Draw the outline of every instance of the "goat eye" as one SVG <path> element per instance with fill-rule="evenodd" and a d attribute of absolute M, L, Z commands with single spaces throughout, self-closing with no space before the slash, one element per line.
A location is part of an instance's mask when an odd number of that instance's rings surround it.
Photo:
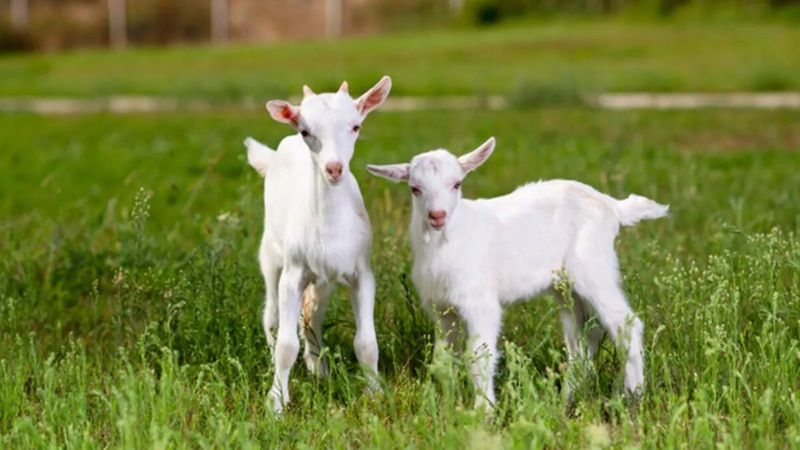
<path fill-rule="evenodd" d="M 453 189 L 456 190 L 460 189 L 462 184 L 462 182 L 457 182 L 453 185 Z"/>
<path fill-rule="evenodd" d="M 300 131 L 301 136 L 305 138 L 310 136 L 310 133 L 306 130 L 304 129 Z"/>
<path fill-rule="evenodd" d="M 419 196 L 421 193 L 422 192 L 421 189 L 412 186 L 411 189 L 412 194 L 416 196 Z"/>
<path fill-rule="evenodd" d="M 352 129 L 353 132 L 358 132 L 360 129 L 361 128 L 360 125 L 354 125 Z"/>

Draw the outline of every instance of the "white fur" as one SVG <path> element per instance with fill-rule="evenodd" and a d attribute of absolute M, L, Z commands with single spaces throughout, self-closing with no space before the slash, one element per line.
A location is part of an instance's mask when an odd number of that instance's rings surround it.
<path fill-rule="evenodd" d="M 479 394 L 475 404 L 483 406 L 495 403 L 493 383 L 497 353 L 496 343 L 500 331 L 502 308 L 513 302 L 531 298 L 552 287 L 559 274 L 566 273 L 573 286 L 575 298 L 564 301 L 562 319 L 570 362 L 585 356 L 592 357 L 604 334 L 596 328 L 588 332 L 588 349 L 584 349 L 580 337 L 589 316 L 594 313 L 615 342 L 627 351 L 625 370 L 625 391 L 632 394 L 643 389 L 643 322 L 631 311 L 622 289 L 614 241 L 620 226 L 665 216 L 669 208 L 637 195 L 620 201 L 577 181 L 556 180 L 527 184 L 506 195 L 491 199 L 469 200 L 461 198 L 460 182 L 467 173 L 483 163 L 493 150 L 495 140 L 491 138 L 476 150 L 459 158 L 443 149 L 416 155 L 409 164 L 367 167 L 372 173 L 394 181 L 406 180 L 414 190 L 410 235 L 414 253 L 413 280 L 423 302 L 435 312 L 445 333 L 455 334 L 453 310 L 465 322 L 471 351 L 475 354 L 472 370 L 473 379 Z M 438 228 L 441 223 L 427 216 L 432 211 L 444 211 L 446 223 Z M 451 336 L 443 336 L 451 344 Z"/>
<path fill-rule="evenodd" d="M 305 97 L 299 107 L 280 101 L 269 101 L 268 108 L 273 118 L 297 128 L 298 133 L 284 138 L 275 152 L 250 137 L 245 140 L 249 164 L 261 174 L 266 175 L 264 195 L 265 213 L 264 231 L 258 257 L 266 286 L 266 301 L 263 324 L 268 343 L 273 349 L 275 376 L 270 394 L 275 412 L 280 412 L 289 400 L 289 373 L 299 352 L 298 328 L 301 311 L 303 316 L 304 357 L 307 367 L 316 374 L 324 376 L 326 369 L 318 354 L 322 344 L 321 328 L 328 297 L 337 282 L 353 288 L 353 305 L 357 330 L 354 342 L 356 356 L 367 371 L 373 387 L 377 373 L 378 351 L 373 320 L 375 282 L 370 266 L 371 228 L 358 185 L 348 168 L 360 125 L 367 114 L 382 103 L 391 89 L 391 80 L 386 77 L 356 101 L 349 94 L 345 83 L 337 93 L 314 94 L 308 87 L 304 87 Z M 341 164 L 341 178 L 332 177 L 325 166 L 332 162 Z M 273 338 L 273 329 L 277 326 L 277 339 Z"/>

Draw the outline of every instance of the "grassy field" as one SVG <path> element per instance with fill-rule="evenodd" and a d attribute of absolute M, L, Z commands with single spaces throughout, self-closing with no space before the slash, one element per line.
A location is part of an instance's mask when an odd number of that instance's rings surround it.
<path fill-rule="evenodd" d="M 219 48 L 181 47 L 162 49 L 141 48 L 124 52 L 82 51 L 58 55 L 39 54 L 0 57 L 0 96 L 67 96 L 90 97 L 119 94 L 158 95 L 173 97 L 226 100 L 246 98 L 258 99 L 296 93 L 300 83 L 306 82 L 316 89 L 332 89 L 347 77 L 353 86 L 369 86 L 386 72 L 395 78 L 395 95 L 475 95 L 490 94 L 552 98 L 598 91 L 671 91 L 800 90 L 800 53 L 796 48 L 800 38 L 800 27 L 782 24 L 629 23 L 622 21 L 569 22 L 512 24 L 479 30 L 453 30 L 345 40 Z"/>
<path fill-rule="evenodd" d="M 45 117 L 26 115 L 0 115 L 0 255 L 0 447 L 247 448 L 489 448 L 638 447 L 655 448 L 788 448 L 800 446 L 800 404 L 796 392 L 800 375 L 800 157 L 800 111 L 607 112 L 574 107 L 530 111 L 377 113 L 367 121 L 352 166 L 362 188 L 376 234 L 373 261 L 378 283 L 376 319 L 385 393 L 368 397 L 351 348 L 354 326 L 346 291 L 336 291 L 324 328 L 332 376 L 317 382 L 299 363 L 292 374 L 293 403 L 280 421 L 271 415 L 265 398 L 271 382 L 269 355 L 259 323 L 263 289 L 255 257 L 262 222 L 261 181 L 245 162 L 241 140 L 251 134 L 273 145 L 287 130 L 261 115 L 227 111 L 199 114 Z M 497 416 L 490 420 L 473 410 L 464 361 L 432 353 L 433 326 L 420 309 L 408 277 L 410 256 L 405 234 L 410 200 L 405 188 L 367 176 L 364 164 L 404 161 L 420 151 L 440 146 L 467 151 L 491 135 L 498 136 L 498 151 L 464 185 L 466 196 L 495 196 L 529 180 L 560 177 L 578 179 L 619 197 L 634 191 L 671 205 L 672 217 L 623 230 L 618 241 L 626 292 L 646 324 L 647 392 L 638 408 L 630 409 L 622 401 L 618 351 L 606 341 L 592 374 L 580 389 L 575 413 L 568 416 L 559 391 L 566 357 L 554 298 L 512 307 L 506 317 Z"/>

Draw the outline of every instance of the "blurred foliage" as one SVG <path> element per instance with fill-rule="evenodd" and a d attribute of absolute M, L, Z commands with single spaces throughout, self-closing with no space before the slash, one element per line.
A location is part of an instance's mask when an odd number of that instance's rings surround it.
<path fill-rule="evenodd" d="M 718 20 L 722 18 L 735 19 L 783 19 L 800 20 L 800 0 L 463 0 L 463 9 L 459 15 L 457 7 L 451 8 L 451 0 L 378 0 L 375 8 L 384 28 L 417 28 L 433 24 L 442 25 L 463 22 L 472 25 L 489 25 L 511 18 L 531 16 L 547 19 L 566 15 L 579 16 L 622 15 L 644 20 L 675 18 Z"/>
<path fill-rule="evenodd" d="M 345 5 L 345 21 L 367 21 L 375 25 L 369 29 L 388 31 L 458 25 L 489 25 L 512 18 L 529 17 L 545 20 L 565 16 L 622 16 L 637 20 L 745 21 L 762 20 L 800 21 L 800 0 L 461 0 L 463 8 L 458 8 L 452 0 L 373 0 L 365 5 Z M 108 41 L 106 0 L 30 0 L 30 31 L 23 33 L 11 29 L 8 18 L 9 13 L 8 2 L 0 1 L 0 52 L 31 49 L 50 50 L 68 48 L 106 45 Z M 127 0 L 129 41 L 133 43 L 158 44 L 177 42 L 206 41 L 210 36 L 210 2 L 206 0 Z M 310 17 L 298 17 L 296 20 L 316 22 L 324 8 L 316 8 L 322 0 L 303 0 Z"/>
<path fill-rule="evenodd" d="M 9 12 L 4 1 L 0 3 L 0 52 L 34 49 L 46 50 L 107 45 L 108 39 L 108 18 L 105 0 L 73 0 L 63 1 L 41 0 L 30 0 L 30 21 L 26 31 L 13 30 L 8 17 Z M 206 40 L 210 37 L 209 2 L 193 0 L 127 0 L 128 38 L 130 42 L 147 44 Z"/>
<path fill-rule="evenodd" d="M 721 17 L 737 18 L 770 17 L 796 18 L 800 9 L 800 0 L 467 0 L 464 14 L 468 21 L 477 24 L 491 24 L 503 19 L 525 15 L 536 15 L 542 17 L 550 17 L 567 14 L 572 15 L 596 15 L 623 14 L 641 18 L 663 18 L 678 17 L 715 19 Z"/>
<path fill-rule="evenodd" d="M 29 0 L 30 9 L 28 25 L 23 28 L 15 28 L 12 23 L 9 10 L 4 3 L 0 2 L 0 34 L 0 51 L 18 51 L 35 49 L 46 50 L 97 45 L 105 42 L 107 34 L 106 30 L 107 26 L 105 12 L 97 9 L 96 5 L 85 2 L 58 2 Z"/>
<path fill-rule="evenodd" d="M 30 37 L 27 33 L 12 29 L 12 26 L 3 19 L 0 19 L 0 52 L 13 52 L 27 50 L 33 47 L 33 44 Z"/>
<path fill-rule="evenodd" d="M 165 43 L 177 41 L 194 41 L 206 39 L 210 36 L 210 18 L 209 2 L 199 2 L 195 0 L 137 0 L 128 2 L 128 23 L 129 39 L 135 42 L 156 43 Z"/>
<path fill-rule="evenodd" d="M 453 16 L 448 6 L 448 0 L 377 0 L 373 8 L 375 15 L 383 25 L 383 28 L 390 30 L 403 29 L 416 29 L 422 27 L 445 24 L 452 20 Z"/>

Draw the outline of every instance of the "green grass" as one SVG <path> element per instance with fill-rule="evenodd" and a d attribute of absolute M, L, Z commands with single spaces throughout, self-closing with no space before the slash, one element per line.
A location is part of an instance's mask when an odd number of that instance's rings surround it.
<path fill-rule="evenodd" d="M 219 113 L 48 118 L 30 115 L 0 115 L 0 255 L 0 447 L 159 448 L 163 447 L 488 448 L 590 447 L 609 442 L 618 447 L 675 448 L 788 448 L 800 445 L 800 402 L 795 394 L 800 376 L 800 190 L 800 113 L 788 111 L 611 112 L 583 109 L 556 108 L 538 111 L 377 113 L 367 122 L 353 162 L 375 230 L 373 263 L 378 280 L 376 319 L 385 392 L 373 397 L 362 394 L 365 384 L 352 354 L 353 320 L 345 290 L 336 291 L 324 328 L 332 377 L 316 382 L 299 363 L 292 375 L 293 403 L 280 421 L 266 408 L 272 368 L 259 321 L 263 290 L 255 256 L 262 220 L 260 179 L 245 163 L 241 139 L 251 134 L 273 145 L 288 130 L 268 121 L 265 114 Z M 405 188 L 367 176 L 364 164 L 405 161 L 417 152 L 439 146 L 466 151 L 493 134 L 498 137 L 498 151 L 464 185 L 466 196 L 495 196 L 529 180 L 559 177 L 578 179 L 619 197 L 635 191 L 671 205 L 672 217 L 623 230 L 618 241 L 626 293 L 646 324 L 647 392 L 638 408 L 631 411 L 621 399 L 620 357 L 606 341 L 592 374 L 583 384 L 574 416 L 567 415 L 559 390 L 566 360 L 554 298 L 514 306 L 506 316 L 497 415 L 492 421 L 474 411 L 464 362 L 446 355 L 432 356 L 433 326 L 421 310 L 408 277 L 411 258 L 405 235 L 410 197 Z"/>
<path fill-rule="evenodd" d="M 778 23 L 740 24 L 658 23 L 633 24 L 622 21 L 567 21 L 563 22 L 507 24 L 496 28 L 409 33 L 391 36 L 327 41 L 207 48 L 203 47 L 140 48 L 122 52 L 98 50 L 58 54 L 0 56 L 0 96 L 66 96 L 89 97 L 118 94 L 155 95 L 223 100 L 250 98 L 260 101 L 275 96 L 298 95 L 303 82 L 319 90 L 335 88 L 346 78 L 354 89 L 365 89 L 387 73 L 395 78 L 395 95 L 470 95 L 499 94 L 525 97 L 542 92 L 573 93 L 601 91 L 687 91 L 800 90 L 800 53 L 795 50 L 800 38 L 800 27 Z"/>

